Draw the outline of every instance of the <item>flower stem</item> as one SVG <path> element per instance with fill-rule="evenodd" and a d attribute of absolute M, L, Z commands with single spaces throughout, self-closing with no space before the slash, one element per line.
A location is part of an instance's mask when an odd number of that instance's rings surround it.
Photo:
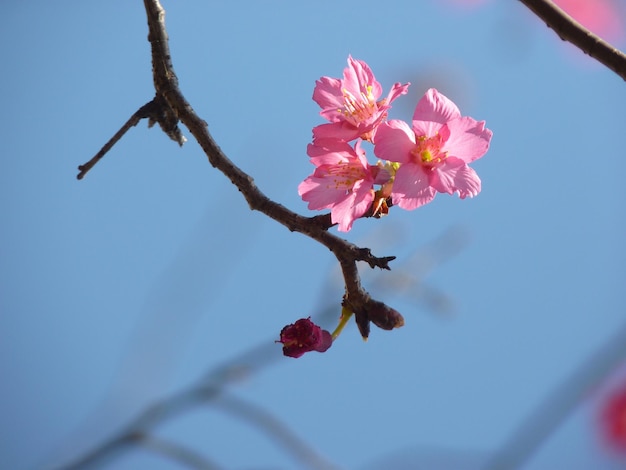
<path fill-rule="evenodd" d="M 332 336 L 333 341 L 338 337 L 349 320 L 352 316 L 354 314 L 350 310 L 345 307 L 342 307 L 342 311 L 339 324 L 333 332 L 331 336 Z"/>

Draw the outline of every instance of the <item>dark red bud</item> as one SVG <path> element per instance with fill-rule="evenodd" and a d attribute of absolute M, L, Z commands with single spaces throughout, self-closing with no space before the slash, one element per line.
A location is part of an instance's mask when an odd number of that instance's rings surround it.
<path fill-rule="evenodd" d="M 332 335 L 327 331 L 322 329 L 311 321 L 310 317 L 297 320 L 294 324 L 287 325 L 281 330 L 279 342 L 283 344 L 283 353 L 285 356 L 297 358 L 310 351 L 325 352 L 332 344 Z"/>

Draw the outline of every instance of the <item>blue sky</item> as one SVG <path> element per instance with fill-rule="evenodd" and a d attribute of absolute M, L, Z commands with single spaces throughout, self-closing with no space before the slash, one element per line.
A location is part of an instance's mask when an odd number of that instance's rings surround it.
<path fill-rule="evenodd" d="M 75 168 L 89 159 L 134 111 L 153 97 L 147 28 L 142 1 L 105 2 L 1 2 L 0 7 L 4 115 L 1 134 L 0 363 L 0 468 L 52 468 L 91 447 L 149 404 L 189 386 L 213 368 L 259 345 L 273 358 L 268 367 L 230 386 L 230 392 L 271 412 L 340 468 L 383 468 L 394 457 L 413 469 L 418 461 L 439 469 L 457 458 L 456 468 L 477 468 L 555 388 L 624 324 L 625 235 L 624 136 L 626 88 L 623 80 L 565 44 L 517 2 L 492 2 L 471 11 L 405 0 L 346 2 L 164 2 L 171 49 L 181 88 L 226 154 L 246 171 L 266 194 L 297 212 L 309 214 L 296 187 L 313 170 L 305 153 L 312 127 L 322 122 L 311 96 L 316 78 L 341 75 L 348 54 L 368 62 L 386 91 L 394 82 L 412 82 L 409 94 L 395 101 L 390 117 L 409 120 L 416 102 L 428 87 L 436 87 L 457 103 L 464 114 L 485 121 L 494 134 L 489 154 L 473 165 L 484 183 L 479 197 L 463 200 L 442 195 L 418 211 L 393 210 L 385 219 L 358 221 L 346 238 L 383 255 L 397 255 L 391 274 L 362 270 L 365 286 L 404 315 L 406 326 L 390 332 L 374 329 L 365 344 L 352 324 L 327 353 L 284 359 L 274 341 L 283 325 L 328 311 L 324 326 L 333 329 L 342 292 L 335 261 L 327 249 L 248 209 L 238 191 L 211 166 L 192 139 L 182 148 L 142 121 L 80 182 Z M 257 429 L 225 412 L 218 403 L 182 415 L 157 428 L 156 434 L 186 444 L 228 468 L 297 468 L 298 464 Z M 624 463 L 603 451 L 596 436 L 594 398 L 581 405 L 523 468 L 618 468 Z M 105 468 L 175 469 L 180 466 L 143 449 L 124 454 Z"/>

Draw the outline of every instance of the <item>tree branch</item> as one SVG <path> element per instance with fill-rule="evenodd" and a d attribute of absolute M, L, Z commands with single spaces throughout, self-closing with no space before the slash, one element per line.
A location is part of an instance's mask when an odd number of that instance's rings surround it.
<path fill-rule="evenodd" d="M 600 62 L 625 80 L 626 80 L 626 54 L 625 54 L 613 46 L 588 30 L 561 9 L 553 2 L 549 0 L 519 0 L 525 5 L 537 16 L 545 22 L 562 40 L 570 42 L 586 54 Z"/>
<path fill-rule="evenodd" d="M 183 465 L 193 469 L 204 470 L 219 470 L 221 467 L 193 450 L 179 444 L 148 434 L 143 433 L 132 436 L 132 440 L 137 444 L 151 451 L 173 460 Z"/>
<path fill-rule="evenodd" d="M 94 157 L 84 164 L 78 166 L 79 174 L 77 175 L 77 179 L 82 179 L 91 168 L 121 139 L 130 128 L 136 126 L 140 120 L 148 117 L 152 114 L 154 106 L 154 100 L 149 102 L 137 110 L 129 119 L 100 150 Z"/>
<path fill-rule="evenodd" d="M 162 441 L 155 441 L 151 434 L 158 426 L 199 406 L 214 405 L 237 415 L 268 435 L 281 446 L 302 466 L 314 469 L 326 469 L 335 468 L 334 464 L 328 461 L 296 436 L 287 426 L 267 411 L 226 394 L 227 387 L 243 377 L 247 377 L 267 367 L 279 356 L 273 344 L 265 342 L 260 345 L 252 348 L 242 354 L 215 367 L 196 383 L 181 391 L 157 402 L 142 411 L 115 434 L 91 450 L 59 468 L 66 470 L 78 470 L 99 467 L 111 462 L 137 445 L 144 445 L 178 460 L 194 468 L 207 468 L 214 463 L 189 451 L 181 453 L 180 449 Z M 327 312 L 317 319 L 324 322 L 331 312 Z"/>
<path fill-rule="evenodd" d="M 123 135 L 143 117 L 149 117 L 151 124 L 158 122 L 163 131 L 181 146 L 185 140 L 177 126 L 179 120 L 187 127 L 205 153 L 211 165 L 222 172 L 237 187 L 252 209 L 263 213 L 293 231 L 304 234 L 325 246 L 335 255 L 342 267 L 346 289 L 343 304 L 354 312 L 362 336 L 367 339 L 370 320 L 385 330 L 402 326 L 404 321 L 401 315 L 381 302 L 373 300 L 361 286 L 356 261 L 363 261 L 373 268 L 389 269 L 389 263 L 395 256 L 375 257 L 368 248 L 361 248 L 327 231 L 333 225 L 328 214 L 314 217 L 304 217 L 270 199 L 258 189 L 252 178 L 233 163 L 222 151 L 208 131 L 208 124 L 197 115 L 180 90 L 177 77 L 173 68 L 165 25 L 165 12 L 158 0 L 144 0 L 149 30 L 148 39 L 151 45 L 153 78 L 156 95 L 152 101 L 138 110 L 122 128 L 103 148 L 94 158 L 84 165 L 79 166 L 79 180 Z"/>
<path fill-rule="evenodd" d="M 136 445 L 155 444 L 153 434 L 158 426 L 198 406 L 215 405 L 228 412 L 235 413 L 272 438 L 303 465 L 307 464 L 314 468 L 335 468 L 334 464 L 328 461 L 289 430 L 286 425 L 256 406 L 249 403 L 234 403 L 232 395 L 224 396 L 227 388 L 242 380 L 247 379 L 267 368 L 280 358 L 275 345 L 267 340 L 213 367 L 194 384 L 179 392 L 163 399 L 146 408 L 113 435 L 86 453 L 79 456 L 59 469 L 68 470 L 79 470 L 109 464 Z M 447 255 L 453 241 L 448 234 L 428 246 L 429 257 L 435 256 L 443 250 Z M 315 323 L 325 324 L 336 318 L 336 308 L 331 304 L 325 308 L 316 310 L 314 317 Z M 166 443 L 157 447 L 147 445 L 154 450 L 169 452 L 168 457 L 177 458 L 181 461 L 186 457 Z M 207 465 L 216 464 L 203 457 L 194 459 Z M 187 460 L 193 468 L 202 468 L 200 464 Z M 413 277 L 410 282 L 415 287 L 420 281 Z M 334 281 L 330 280 L 333 286 L 324 288 L 324 292 L 334 288 Z M 411 267 L 411 275 L 415 276 L 416 270 Z M 381 277 L 383 273 L 377 272 L 373 276 Z M 152 442 L 146 442 L 146 437 L 152 438 Z M 381 286 L 381 280 L 377 280 L 376 284 Z M 402 272 L 395 271 L 396 275 L 402 275 Z M 403 283 L 405 288 L 407 283 L 406 278 Z"/>
<path fill-rule="evenodd" d="M 233 395 L 221 394 L 216 404 L 226 411 L 239 417 L 256 427 L 265 431 L 266 435 L 287 451 L 299 462 L 308 468 L 317 469 L 333 470 L 337 468 L 335 465 L 324 458 L 312 449 L 281 421 L 264 409 L 251 403 L 238 398 Z"/>

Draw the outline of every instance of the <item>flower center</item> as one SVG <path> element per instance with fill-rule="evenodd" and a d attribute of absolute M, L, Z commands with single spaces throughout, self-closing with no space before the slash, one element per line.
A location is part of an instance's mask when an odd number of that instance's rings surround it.
<path fill-rule="evenodd" d="M 350 123 L 356 126 L 361 122 L 371 117 L 377 110 L 378 106 L 374 96 L 372 93 L 372 86 L 368 84 L 358 96 L 353 95 L 351 92 L 344 88 L 342 91 L 344 100 L 344 109 L 339 110 Z"/>
<path fill-rule="evenodd" d="M 348 192 L 353 188 L 356 182 L 365 178 L 367 173 L 359 163 L 345 162 L 345 163 L 334 165 L 327 170 L 329 179 L 332 183 L 328 185 L 329 188 L 338 189 L 344 189 Z"/>
<path fill-rule="evenodd" d="M 417 162 L 421 163 L 423 166 L 434 167 L 443 161 L 447 156 L 447 152 L 442 152 L 441 149 L 442 142 L 441 136 L 438 134 L 433 137 L 417 136 L 417 140 L 415 148 L 411 152 Z"/>

